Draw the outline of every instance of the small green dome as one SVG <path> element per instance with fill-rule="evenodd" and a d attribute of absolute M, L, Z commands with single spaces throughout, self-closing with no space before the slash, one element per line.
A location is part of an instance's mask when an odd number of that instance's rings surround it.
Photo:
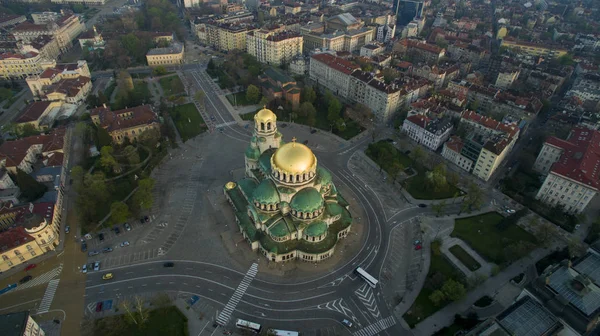
<path fill-rule="evenodd" d="M 260 153 L 259 149 L 250 145 L 249 145 L 246 150 L 245 154 L 247 158 L 251 159 L 256 160 L 260 157 Z"/>
<path fill-rule="evenodd" d="M 317 179 L 316 183 L 318 183 L 322 185 L 326 185 L 331 184 L 332 180 L 332 178 L 331 173 L 324 168 L 323 168 L 319 166 L 317 168 Z"/>
<path fill-rule="evenodd" d="M 257 186 L 253 194 L 253 198 L 254 202 L 257 202 L 263 204 L 278 204 L 280 201 L 279 195 L 276 187 L 273 182 L 269 179 L 265 179 Z"/>
<path fill-rule="evenodd" d="M 304 230 L 304 233 L 310 237 L 317 237 L 322 235 L 326 233 L 328 227 L 326 223 L 322 221 L 316 221 L 312 223 Z"/>
<path fill-rule="evenodd" d="M 320 209 L 324 206 L 324 201 L 321 194 L 314 188 L 310 187 L 301 190 L 294 195 L 289 206 L 293 209 L 299 212 L 312 212 Z"/>

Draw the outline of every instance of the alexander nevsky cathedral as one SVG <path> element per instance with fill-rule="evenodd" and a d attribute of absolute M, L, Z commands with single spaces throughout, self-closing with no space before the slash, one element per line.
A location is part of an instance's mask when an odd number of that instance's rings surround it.
<path fill-rule="evenodd" d="M 318 166 L 316 157 L 308 147 L 294 140 L 286 144 L 277 128 L 276 116 L 271 110 L 264 108 L 254 115 L 254 132 L 245 154 L 245 178 L 237 182 L 228 182 L 224 188 L 225 195 L 234 208 L 236 221 L 242 234 L 251 246 L 252 250 L 257 250 L 271 261 L 280 262 L 296 259 L 312 262 L 322 261 L 333 255 L 338 240 L 345 237 L 350 232 L 352 217 L 348 210 L 348 204 L 338 192 L 328 171 Z"/>

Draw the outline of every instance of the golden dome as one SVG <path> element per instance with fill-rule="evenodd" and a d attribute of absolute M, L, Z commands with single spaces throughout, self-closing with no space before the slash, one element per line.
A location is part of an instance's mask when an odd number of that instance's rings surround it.
<path fill-rule="evenodd" d="M 274 122 L 277 118 L 275 114 L 270 110 L 265 107 L 264 108 L 257 112 L 254 117 L 254 120 L 260 122 L 265 122 L 270 121 Z"/>
<path fill-rule="evenodd" d="M 230 182 L 232 181 L 228 182 L 225 186 L 226 189 L 229 190 L 230 190 L 236 187 L 238 185 L 234 182 Z"/>
<path fill-rule="evenodd" d="M 316 168 L 316 158 L 312 151 L 308 147 L 300 143 L 293 142 L 282 145 L 273 155 L 272 162 L 276 167 L 286 173 L 297 174 L 307 172 Z"/>

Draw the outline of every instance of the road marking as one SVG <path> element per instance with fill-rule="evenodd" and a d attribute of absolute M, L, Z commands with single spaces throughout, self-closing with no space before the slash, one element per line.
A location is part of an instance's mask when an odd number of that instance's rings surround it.
<path fill-rule="evenodd" d="M 53 300 L 53 298 L 57 289 L 60 279 L 55 279 L 57 280 L 51 280 L 48 285 L 41 303 L 40 304 L 37 313 L 44 313 L 48 311 L 50 307 Z"/>
<path fill-rule="evenodd" d="M 355 294 L 360 300 L 374 318 L 377 319 L 381 317 L 381 315 L 376 302 L 374 294 L 371 287 L 366 283 L 354 292 Z"/>
<path fill-rule="evenodd" d="M 258 272 L 258 263 L 253 263 L 248 271 L 226 305 L 221 313 L 217 319 L 217 323 L 223 326 L 226 325 L 230 318 L 232 313 L 239 302 L 243 296 L 249 286 L 251 282 Z M 224 293 L 221 294 L 225 295 Z"/>
<path fill-rule="evenodd" d="M 59 266 L 43 274 L 38 276 L 30 281 L 22 285 L 18 285 L 15 291 L 19 291 L 20 290 L 29 288 L 47 283 L 62 273 L 63 266 L 62 262 Z"/>
<path fill-rule="evenodd" d="M 386 318 L 381 320 L 358 331 L 353 333 L 353 336 L 371 336 L 376 335 L 385 330 L 395 325 L 397 323 L 392 315 Z"/>

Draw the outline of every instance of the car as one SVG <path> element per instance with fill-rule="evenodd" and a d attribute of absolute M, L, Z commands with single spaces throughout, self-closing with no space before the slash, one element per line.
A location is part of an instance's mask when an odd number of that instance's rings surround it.
<path fill-rule="evenodd" d="M 103 303 L 104 302 L 97 302 L 95 311 L 97 312 L 101 312 L 102 311 Z"/>
<path fill-rule="evenodd" d="M 93 266 L 93 270 L 95 271 L 99 271 L 100 269 L 100 262 L 96 261 Z"/>
<path fill-rule="evenodd" d="M 111 273 L 106 273 L 108 274 L 104 274 L 102 278 L 104 280 L 109 280 L 113 278 L 113 274 Z"/>
<path fill-rule="evenodd" d="M 114 227 L 114 229 L 113 229 L 116 235 L 120 234 L 120 229 L 118 227 Z"/>
<path fill-rule="evenodd" d="M 19 284 L 23 284 L 29 281 L 33 278 L 31 275 L 28 275 L 19 280 Z"/>
<path fill-rule="evenodd" d="M 420 244 L 416 244 L 414 249 L 417 250 L 421 250 L 422 249 L 422 245 Z"/>
<path fill-rule="evenodd" d="M 70 231 L 70 226 L 67 225 L 65 228 L 65 232 L 67 235 Z"/>
<path fill-rule="evenodd" d="M 427 205 L 422 203 L 417 205 L 419 206 L 417 207 L 423 208 L 427 207 Z"/>
<path fill-rule="evenodd" d="M 146 223 L 150 222 L 150 219 L 147 215 L 146 217 L 145 215 L 144 220 Z"/>
<path fill-rule="evenodd" d="M 174 263 L 172 262 L 165 262 L 163 265 L 163 267 L 174 267 Z"/>
<path fill-rule="evenodd" d="M 125 241 L 121 243 L 120 246 L 123 247 L 129 246 L 131 244 L 127 241 Z"/>
<path fill-rule="evenodd" d="M 314 129 L 309 132 L 312 134 L 314 134 L 318 132 L 318 130 Z"/>
<path fill-rule="evenodd" d="M 104 235 L 105 234 L 102 233 L 98 234 L 98 237 L 99 241 L 103 241 L 104 239 Z"/>
<path fill-rule="evenodd" d="M 124 227 L 126 231 L 131 231 L 131 226 L 127 223 L 126 224 L 125 222 Z"/>
<path fill-rule="evenodd" d="M 516 211 L 513 209 L 506 209 L 506 211 L 505 209 L 506 213 L 510 214 L 514 214 Z"/>
<path fill-rule="evenodd" d="M 91 257 L 99 254 L 99 252 L 97 251 L 91 251 L 89 252 L 88 253 L 88 257 Z"/>
<path fill-rule="evenodd" d="M 577 226 L 576 224 L 574 230 L 578 230 L 581 226 L 581 224 L 577 224 Z"/>
<path fill-rule="evenodd" d="M 114 250 L 110 247 L 107 247 L 103 249 L 102 252 L 104 253 L 108 253 L 113 251 Z"/>
<path fill-rule="evenodd" d="M 87 245 L 85 241 L 81 243 L 81 250 L 82 252 L 86 252 L 87 250 Z"/>
<path fill-rule="evenodd" d="M 25 266 L 25 271 L 28 271 L 33 269 L 38 265 L 34 264 L 29 264 L 26 268 Z"/>
<path fill-rule="evenodd" d="M 346 319 L 345 319 L 341 321 L 342 324 L 349 328 L 351 328 L 353 325 L 354 324 L 350 321 Z"/>
<path fill-rule="evenodd" d="M 415 240 L 413 243 L 413 245 L 417 245 L 421 244 L 421 241 L 419 240 Z"/>
<path fill-rule="evenodd" d="M 210 118 L 212 121 L 216 121 L 216 119 L 214 115 L 211 115 Z"/>
<path fill-rule="evenodd" d="M 86 274 L 88 270 L 87 265 L 88 264 L 84 264 L 81 269 L 82 273 Z"/>

